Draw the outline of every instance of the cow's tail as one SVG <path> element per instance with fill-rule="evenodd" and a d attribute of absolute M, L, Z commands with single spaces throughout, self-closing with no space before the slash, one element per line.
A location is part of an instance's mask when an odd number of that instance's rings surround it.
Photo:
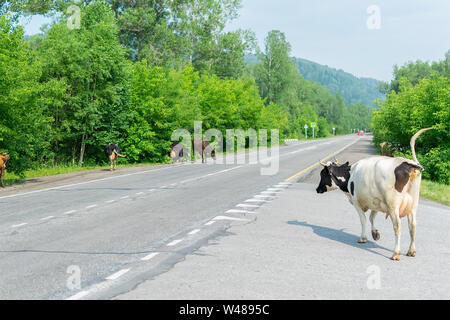
<path fill-rule="evenodd" d="M 126 157 L 126 156 L 119 154 L 115 149 L 114 152 L 118 157 Z"/>
<path fill-rule="evenodd" d="M 424 132 L 432 129 L 436 129 L 433 127 L 428 127 L 430 128 L 425 128 L 420 130 L 415 134 L 412 137 L 410 141 L 410 145 L 412 153 L 413 160 L 418 164 L 420 165 L 418 160 L 417 159 L 415 149 L 415 142 L 418 137 Z"/>

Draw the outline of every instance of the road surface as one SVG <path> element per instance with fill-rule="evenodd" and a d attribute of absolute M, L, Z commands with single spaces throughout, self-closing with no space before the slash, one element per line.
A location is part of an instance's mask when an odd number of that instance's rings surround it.
<path fill-rule="evenodd" d="M 292 144 L 280 148 L 278 172 L 274 175 L 261 175 L 260 169 L 268 165 L 255 163 L 215 164 L 211 165 L 199 163 L 169 166 L 62 185 L 0 196 L 0 299 L 73 299 L 232 298 L 309 298 L 322 297 L 310 286 L 294 289 L 295 277 L 323 280 L 325 270 L 339 274 L 340 270 L 358 270 L 367 276 L 361 256 L 369 254 L 367 261 L 394 269 L 388 257 L 393 243 L 392 227 L 386 221 L 380 244 L 368 243 L 363 250 L 349 240 L 357 239 L 359 219 L 339 193 L 331 193 L 320 197 L 313 192 L 316 186 L 301 179 L 313 179 L 317 161 L 347 148 L 357 148 L 349 155 L 367 156 L 368 137 L 347 136 Z M 435 227 L 442 228 L 442 233 L 429 229 L 439 245 L 447 243 L 445 235 L 450 222 L 447 207 L 422 204 L 419 213 L 417 245 L 419 255 L 413 263 L 404 256 L 399 266 L 407 271 L 411 262 L 420 267 L 427 256 L 427 271 L 437 262 L 444 271 L 450 261 L 447 247 L 433 246 L 421 224 L 420 216 L 431 216 Z M 415 274 L 403 272 L 402 280 L 411 282 Z M 259 278 L 254 288 L 240 285 L 243 281 L 252 283 Z M 354 272 L 343 280 L 355 284 Z M 435 271 L 430 277 L 433 281 L 442 280 Z M 336 267 L 337 256 L 343 261 Z M 336 285 L 347 283 L 334 279 Z M 290 270 L 282 268 L 289 262 Z"/>

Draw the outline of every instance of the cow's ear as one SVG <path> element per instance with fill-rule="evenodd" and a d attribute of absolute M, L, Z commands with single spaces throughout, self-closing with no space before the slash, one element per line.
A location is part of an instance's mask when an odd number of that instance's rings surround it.
<path fill-rule="evenodd" d="M 348 161 L 344 164 L 347 166 L 349 166 L 349 162 Z"/>

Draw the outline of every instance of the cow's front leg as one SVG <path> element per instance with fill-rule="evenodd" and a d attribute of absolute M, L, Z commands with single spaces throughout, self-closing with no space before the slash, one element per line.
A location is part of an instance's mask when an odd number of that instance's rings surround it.
<path fill-rule="evenodd" d="M 366 229 L 365 231 L 366 225 L 366 218 L 365 213 L 359 206 L 355 206 L 356 209 L 359 215 L 361 224 L 361 229 L 362 229 L 360 238 L 358 241 L 358 243 L 365 243 L 367 242 Z"/>
<path fill-rule="evenodd" d="M 393 227 L 395 235 L 395 244 L 394 253 L 391 259 L 396 261 L 400 260 L 400 248 L 401 228 L 401 223 L 398 209 L 396 209 L 392 212 L 391 210 L 390 214 L 391 220 L 393 224 Z"/>
<path fill-rule="evenodd" d="M 1 184 L 2 188 L 5 188 L 3 180 L 4 174 L 4 169 L 1 169 L 0 172 Z"/>
<path fill-rule="evenodd" d="M 371 231 L 373 239 L 376 241 L 380 239 L 380 232 L 376 229 L 374 225 L 375 219 L 377 212 L 372 210 L 369 218 L 371 225 Z"/>

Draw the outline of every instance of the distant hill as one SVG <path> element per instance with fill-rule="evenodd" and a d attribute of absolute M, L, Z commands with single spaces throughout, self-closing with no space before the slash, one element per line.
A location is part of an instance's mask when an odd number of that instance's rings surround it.
<path fill-rule="evenodd" d="M 343 97 L 346 104 L 354 104 L 361 103 L 368 106 L 374 106 L 373 100 L 378 99 L 384 99 L 385 95 L 379 92 L 377 88 L 378 80 L 371 78 L 359 78 L 349 73 L 342 70 L 339 70 L 304 59 L 298 57 L 295 61 L 300 72 L 306 80 L 318 82 L 323 86 L 329 89 L 333 93 L 338 93 Z"/>
<path fill-rule="evenodd" d="M 374 100 L 379 98 L 384 100 L 385 95 L 379 92 L 377 88 L 378 80 L 371 78 L 359 78 L 347 72 L 316 63 L 302 58 L 295 58 L 295 61 L 300 72 L 306 80 L 317 82 L 324 87 L 329 89 L 332 93 L 337 93 L 343 97 L 346 105 L 351 104 L 356 104 L 360 103 L 372 107 L 374 106 Z M 253 64 L 258 62 L 258 58 L 254 55 L 247 55 L 245 58 L 248 64 Z"/>

